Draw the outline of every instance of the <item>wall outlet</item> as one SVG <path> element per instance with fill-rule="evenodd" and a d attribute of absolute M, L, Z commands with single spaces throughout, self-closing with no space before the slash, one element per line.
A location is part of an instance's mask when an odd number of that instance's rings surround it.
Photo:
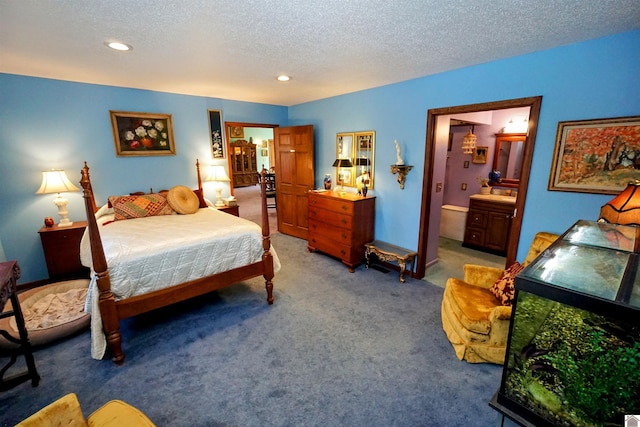
<path fill-rule="evenodd" d="M 461 189 L 462 191 L 466 191 L 467 189 L 467 183 L 462 183 L 461 185 Z"/>

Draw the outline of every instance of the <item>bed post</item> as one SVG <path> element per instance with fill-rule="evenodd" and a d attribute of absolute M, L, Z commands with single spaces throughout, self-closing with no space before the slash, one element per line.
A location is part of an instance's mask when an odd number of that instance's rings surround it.
<path fill-rule="evenodd" d="M 273 285 L 272 280 L 274 276 L 273 256 L 270 251 L 270 232 L 266 192 L 266 176 L 267 170 L 263 168 L 261 172 L 261 191 L 262 213 L 262 225 L 263 247 L 264 252 L 262 258 L 265 270 L 264 276 L 265 280 L 265 285 L 267 293 L 267 302 L 272 305 L 274 301 L 273 294 Z"/>
<path fill-rule="evenodd" d="M 99 292 L 99 307 L 103 323 L 103 327 L 112 357 L 113 362 L 120 365 L 124 362 L 124 356 L 121 346 L 121 335 L 119 329 L 119 321 L 114 297 L 110 288 L 110 278 L 102 244 L 95 216 L 95 200 L 90 180 L 89 169 L 85 160 L 83 169 L 81 170 L 82 178 L 80 182 L 83 189 L 83 197 L 84 197 L 93 266 L 94 273 L 97 279 L 97 285 Z"/>
<path fill-rule="evenodd" d="M 202 191 L 203 191 L 201 175 L 200 168 L 199 159 L 196 159 L 197 180 L 198 185 L 198 189 L 203 195 Z"/>

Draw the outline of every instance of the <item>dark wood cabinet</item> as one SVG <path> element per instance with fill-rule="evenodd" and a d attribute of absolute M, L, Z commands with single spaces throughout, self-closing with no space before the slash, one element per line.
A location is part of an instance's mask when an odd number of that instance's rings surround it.
<path fill-rule="evenodd" d="M 257 184 L 259 179 L 257 166 L 256 145 L 245 140 L 237 140 L 230 143 L 231 148 L 230 151 L 232 172 L 233 186 L 236 187 L 243 187 Z"/>
<path fill-rule="evenodd" d="M 332 191 L 318 192 L 310 191 L 308 197 L 308 219 L 309 223 L 308 236 L 308 251 L 320 251 L 340 259 L 353 272 L 355 267 L 363 262 L 364 257 L 365 244 L 374 241 L 375 197 L 365 197 L 352 193 L 337 193 Z"/>
<path fill-rule="evenodd" d="M 81 265 L 80 257 L 80 243 L 85 229 L 87 225 L 87 221 L 78 221 L 67 227 L 58 227 L 58 225 L 48 228 L 43 226 L 39 231 L 50 280 L 58 280 L 88 277 L 89 269 Z"/>
<path fill-rule="evenodd" d="M 514 209 L 514 203 L 501 203 L 493 201 L 481 200 L 476 200 L 471 198 L 464 237 L 463 246 L 472 248 L 505 256 L 506 252 Z"/>

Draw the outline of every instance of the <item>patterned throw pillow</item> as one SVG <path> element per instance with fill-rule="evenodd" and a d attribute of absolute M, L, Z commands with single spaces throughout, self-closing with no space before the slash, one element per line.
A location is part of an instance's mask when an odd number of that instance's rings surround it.
<path fill-rule="evenodd" d="M 109 197 L 109 201 L 113 207 L 115 215 L 115 220 L 121 220 L 146 217 L 150 216 L 167 215 L 174 214 L 167 200 L 166 194 L 158 193 L 152 194 L 137 195 L 121 196 L 113 196 Z"/>
<path fill-rule="evenodd" d="M 524 269 L 523 265 L 516 261 L 506 270 L 503 274 L 489 289 L 496 298 L 505 306 L 511 306 L 515 292 L 514 284 L 516 275 Z"/>

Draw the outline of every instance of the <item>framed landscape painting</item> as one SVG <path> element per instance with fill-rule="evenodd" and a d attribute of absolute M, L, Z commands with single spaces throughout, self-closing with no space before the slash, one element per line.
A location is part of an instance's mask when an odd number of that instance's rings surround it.
<path fill-rule="evenodd" d="M 556 139 L 548 189 L 554 191 L 564 191 L 609 194 L 619 194 L 629 182 L 640 178 L 640 116 L 615 118 L 559 122 Z"/>
<path fill-rule="evenodd" d="M 114 111 L 110 111 L 111 120 L 115 147 L 117 156 L 148 156 L 175 155 L 176 151 L 173 133 L 172 118 L 170 114 L 141 113 Z"/>

